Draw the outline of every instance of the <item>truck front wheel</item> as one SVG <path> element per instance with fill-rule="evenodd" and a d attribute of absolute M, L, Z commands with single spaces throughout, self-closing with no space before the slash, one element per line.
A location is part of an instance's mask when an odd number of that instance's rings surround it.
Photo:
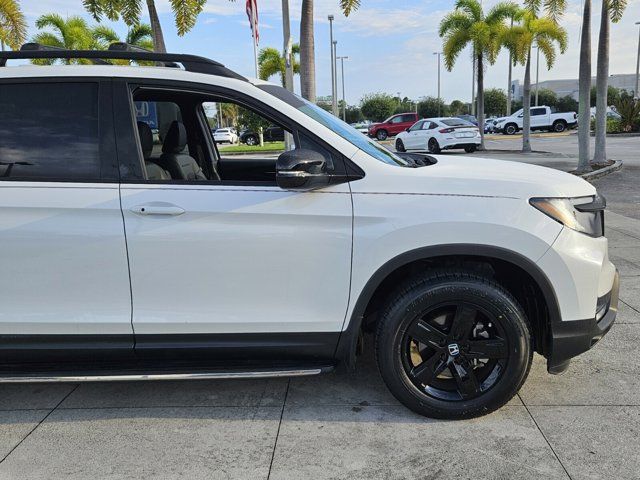
<path fill-rule="evenodd" d="M 458 419 L 475 417 L 489 413 L 506 404 L 517 392 L 525 381 L 531 365 L 533 352 L 530 332 L 525 313 L 514 297 L 492 279 L 459 268 L 429 272 L 410 279 L 398 288 L 384 310 L 377 327 L 376 338 L 376 359 L 383 379 L 394 396 L 406 406 L 419 414 L 435 418 Z"/>
<path fill-rule="evenodd" d="M 558 120 L 553 123 L 553 131 L 559 133 L 563 132 L 566 130 L 567 126 L 566 122 L 565 122 L 561 120 Z"/>

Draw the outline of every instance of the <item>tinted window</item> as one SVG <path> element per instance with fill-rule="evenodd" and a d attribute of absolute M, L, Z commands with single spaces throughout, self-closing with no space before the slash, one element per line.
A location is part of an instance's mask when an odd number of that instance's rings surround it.
<path fill-rule="evenodd" d="M 544 108 L 534 108 L 532 109 L 531 110 L 531 115 L 534 116 L 538 116 L 543 115 L 546 113 L 546 109 Z"/>
<path fill-rule="evenodd" d="M 98 85 L 94 83 L 72 83 L 34 84 L 3 84 L 0 89 L 0 179 L 48 180 L 99 180 L 100 175 L 98 102 Z"/>
<path fill-rule="evenodd" d="M 409 130 L 411 131 L 420 130 L 425 122 L 421 120 L 421 121 L 416 122 Z"/>
<path fill-rule="evenodd" d="M 397 116 L 392 118 L 390 123 L 395 124 L 404 122 L 403 116 Z"/>
<path fill-rule="evenodd" d="M 410 114 L 408 115 L 404 115 L 403 118 L 403 122 L 411 122 L 415 120 L 415 116 Z"/>
<path fill-rule="evenodd" d="M 446 125 L 449 126 L 473 126 L 473 124 L 472 123 L 462 119 L 454 118 L 450 118 L 452 119 L 442 119 L 441 122 Z"/>

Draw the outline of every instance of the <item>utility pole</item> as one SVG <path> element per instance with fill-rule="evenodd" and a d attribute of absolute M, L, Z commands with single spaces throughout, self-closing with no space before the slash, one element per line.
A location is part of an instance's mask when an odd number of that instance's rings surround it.
<path fill-rule="evenodd" d="M 336 116 L 338 116 L 337 109 L 337 105 L 336 78 L 335 65 L 334 50 L 333 29 L 333 25 L 334 15 L 328 15 L 328 17 L 330 28 L 330 41 L 331 63 L 331 77 L 332 99 L 332 113 Z"/>
<path fill-rule="evenodd" d="M 636 72 L 636 76 L 635 97 L 636 99 L 640 99 L 640 28 L 639 26 L 638 48 L 637 57 Z M 640 26 L 640 21 L 635 23 L 635 24 Z"/>
<path fill-rule="evenodd" d="M 339 57 L 335 57 L 341 61 L 341 71 L 342 93 L 342 97 L 343 107 L 342 114 L 342 118 L 346 123 L 346 106 L 345 91 L 344 68 L 344 60 L 350 58 L 347 56 L 337 56 Z"/>
<path fill-rule="evenodd" d="M 535 102 L 535 106 L 539 106 L 539 55 L 540 51 L 539 46 L 536 46 L 537 53 L 536 66 L 536 81 Z"/>
<path fill-rule="evenodd" d="M 437 73 L 437 85 L 438 111 L 438 115 L 440 118 L 441 114 L 441 56 L 442 52 L 435 52 L 432 54 L 437 55 L 438 66 Z"/>
<path fill-rule="evenodd" d="M 335 73 L 334 77 L 334 81 L 333 90 L 335 93 L 335 115 L 339 117 L 338 98 L 338 80 L 337 57 L 337 40 L 333 40 L 333 69 Z"/>
<path fill-rule="evenodd" d="M 292 40 L 290 32 L 289 0 L 282 0 L 283 33 L 283 50 L 285 61 L 285 88 L 292 92 L 294 91 L 293 72 L 292 45 Z M 285 151 L 291 150 L 294 142 L 291 134 L 285 131 L 284 139 L 285 143 Z"/>

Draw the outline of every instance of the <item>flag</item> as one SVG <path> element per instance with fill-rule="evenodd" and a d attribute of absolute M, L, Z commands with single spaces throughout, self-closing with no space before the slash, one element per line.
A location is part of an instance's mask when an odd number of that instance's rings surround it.
<path fill-rule="evenodd" d="M 246 11 L 250 24 L 251 30 L 255 29 L 254 39 L 256 44 L 259 42 L 258 19 L 257 0 L 246 0 Z"/>

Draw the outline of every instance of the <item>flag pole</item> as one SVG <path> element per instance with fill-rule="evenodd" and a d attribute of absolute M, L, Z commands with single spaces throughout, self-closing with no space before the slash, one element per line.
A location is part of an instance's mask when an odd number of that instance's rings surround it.
<path fill-rule="evenodd" d="M 252 0 L 251 18 L 252 26 L 253 48 L 254 53 L 255 71 L 255 78 L 259 78 L 258 54 L 257 49 L 257 44 L 258 42 L 256 32 L 257 32 L 256 17 L 256 12 L 257 4 Z"/>

